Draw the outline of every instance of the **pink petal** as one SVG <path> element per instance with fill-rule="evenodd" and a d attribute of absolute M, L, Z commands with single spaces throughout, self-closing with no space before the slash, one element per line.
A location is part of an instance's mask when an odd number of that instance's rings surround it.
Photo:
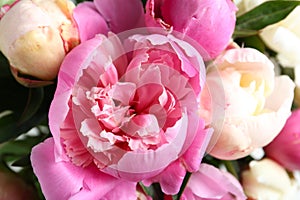
<path fill-rule="evenodd" d="M 239 182 L 232 175 L 227 172 L 223 172 L 219 170 L 219 169 L 207 164 L 201 164 L 199 172 L 192 174 L 192 175 L 188 183 L 187 187 L 191 189 L 195 195 L 199 198 L 210 199 L 227 199 L 226 197 L 230 196 L 230 194 L 236 196 L 236 199 L 246 199 L 241 186 Z"/>
<path fill-rule="evenodd" d="M 188 120 L 186 115 L 179 119 L 174 126 L 167 129 L 166 134 L 176 135 L 169 143 L 163 145 L 158 149 L 145 152 L 136 152 L 132 151 L 126 152 L 117 164 L 107 166 L 102 171 L 106 172 L 116 177 L 118 177 L 133 181 L 140 181 L 147 178 L 155 176 L 168 167 L 168 165 L 177 159 L 179 154 L 182 149 L 183 144 L 186 137 L 186 132 Z"/>
<path fill-rule="evenodd" d="M 184 164 L 189 172 L 194 172 L 198 170 L 203 157 L 211 137 L 213 133 L 213 129 L 210 128 L 210 129 L 203 130 L 204 127 L 199 126 L 201 127 L 198 128 L 198 132 L 195 137 L 192 144 L 191 145 L 182 157 L 185 164 Z"/>
<path fill-rule="evenodd" d="M 128 0 L 125 4 L 124 0 L 113 0 L 115 1 L 107 0 L 95 0 L 94 2 L 97 9 L 106 21 L 111 31 L 117 33 L 128 30 L 140 27 L 144 26 L 143 25 L 143 12 L 144 14 L 142 2 L 139 0 Z"/>
<path fill-rule="evenodd" d="M 162 27 L 168 30 L 172 30 L 182 33 L 181 37 L 187 38 L 190 37 L 199 43 L 207 52 L 201 51 L 203 53 L 204 60 L 209 60 L 220 54 L 227 46 L 231 38 L 235 24 L 235 14 L 236 8 L 234 4 L 231 0 L 205 0 L 207 1 L 191 0 L 184 3 L 180 0 L 148 0 L 146 7 L 146 13 L 145 20 L 148 27 Z M 180 18 L 178 15 L 180 12 Z"/>
<path fill-rule="evenodd" d="M 132 182 L 128 182 L 124 181 L 120 183 L 117 188 L 110 192 L 106 195 L 105 196 L 107 200 L 119 200 L 123 199 L 133 200 L 137 200 L 136 189 L 136 183 Z M 81 200 L 80 198 L 79 200 Z"/>
<path fill-rule="evenodd" d="M 107 34 L 108 30 L 108 27 L 106 22 L 103 18 L 98 12 L 93 2 L 85 2 L 77 5 L 75 9 L 73 11 L 73 16 L 78 26 L 81 43 L 82 42 L 92 38 L 97 34 L 101 33 L 102 34 Z"/>
<path fill-rule="evenodd" d="M 136 85 L 132 83 L 128 82 L 117 82 L 113 87 L 112 85 L 112 89 L 110 92 L 110 96 L 114 99 L 119 101 L 123 104 L 121 105 L 129 105 L 129 103 L 132 99 L 134 95 L 136 89 Z"/>
<path fill-rule="evenodd" d="M 197 0 L 191 0 L 187 3 L 183 4 L 181 0 L 164 0 L 163 6 L 161 8 L 162 15 L 164 18 L 165 22 L 174 26 L 174 29 L 178 31 L 183 32 L 191 18 L 196 15 L 199 11 L 199 1 Z M 180 17 L 178 20 L 178 13 L 180 13 Z"/>
<path fill-rule="evenodd" d="M 38 145 L 33 148 L 31 156 L 31 161 L 34 172 L 38 178 L 44 195 L 48 200 L 67 199 L 74 194 L 80 191 L 83 182 L 84 176 L 81 169 L 75 166 L 70 163 L 63 162 L 55 163 L 54 158 L 54 142 L 52 138 L 45 140 L 45 142 Z"/>
<path fill-rule="evenodd" d="M 125 197 L 126 195 L 132 199 L 135 195 L 136 190 L 135 187 L 136 183 L 130 182 L 126 182 L 120 179 L 117 179 L 101 172 L 95 167 L 90 167 L 82 168 L 74 166 L 71 162 L 55 162 L 54 155 L 54 142 L 52 138 L 50 138 L 33 148 L 31 156 L 31 160 L 34 171 L 38 178 L 43 192 L 47 200 L 68 199 L 78 200 L 85 199 L 95 199 L 104 198 L 115 190 L 120 191 L 119 195 Z"/>
<path fill-rule="evenodd" d="M 161 173 L 155 177 L 147 180 L 144 180 L 143 183 L 147 186 L 148 186 L 154 182 L 159 182 L 162 190 L 165 194 L 173 195 L 178 193 L 180 189 L 182 182 L 185 176 L 186 172 L 185 168 L 179 160 L 177 160 L 172 163 Z"/>
<path fill-rule="evenodd" d="M 64 120 L 68 112 L 69 108 L 68 104 L 72 89 L 75 82 L 75 78 L 77 75 L 77 73 L 82 66 L 87 57 L 98 47 L 101 40 L 101 38 L 97 37 L 90 40 L 74 48 L 65 58 L 61 66 L 60 71 L 58 75 L 58 79 L 57 88 L 55 93 L 54 98 L 51 104 L 49 112 L 49 126 L 55 142 L 57 146 L 56 152 L 58 157 L 63 155 L 62 147 L 60 144 L 60 126 Z M 57 113 L 61 113 L 58 116 Z"/>

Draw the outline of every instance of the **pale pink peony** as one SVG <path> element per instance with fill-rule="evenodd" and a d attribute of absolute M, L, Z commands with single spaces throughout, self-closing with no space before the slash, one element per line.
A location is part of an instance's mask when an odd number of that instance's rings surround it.
<path fill-rule="evenodd" d="M 198 117 L 199 94 L 204 83 L 205 69 L 202 59 L 196 50 L 186 42 L 177 39 L 171 35 L 165 36 L 156 34 L 148 35 L 132 35 L 122 44 L 116 35 L 110 34 L 108 38 L 100 35 L 83 43 L 68 54 L 62 65 L 58 78 L 58 86 L 49 113 L 49 124 L 54 139 L 56 164 L 67 163 L 77 169 L 86 170 L 97 167 L 99 172 L 92 171 L 95 175 L 104 173 L 130 181 L 138 182 L 143 180 L 146 185 L 155 181 L 160 183 L 163 191 L 168 194 L 174 194 L 178 192 L 186 171 L 197 171 L 207 145 L 211 130 L 205 130 L 203 121 Z M 51 187 L 43 175 L 47 172 L 40 170 L 35 170 L 43 188 Z M 40 164 L 39 159 L 33 159 L 34 168 L 37 169 Z M 40 146 L 39 150 L 33 151 L 33 157 L 44 148 Z M 119 37 L 124 39 L 124 34 Z M 49 150 L 49 154 L 55 153 Z"/>
<path fill-rule="evenodd" d="M 245 200 L 246 198 L 245 194 L 243 193 L 243 189 L 241 185 L 237 179 L 231 174 L 225 171 L 221 171 L 220 169 L 214 167 L 214 166 L 203 163 L 200 166 L 200 170 L 192 174 L 182 195 L 181 200 L 234 200 L 232 199 L 239 200 Z"/>
<path fill-rule="evenodd" d="M 1 14 L 0 27 L 0 49 L 9 61 L 12 72 L 18 82 L 26 86 L 37 86 L 49 84 L 57 75 L 61 63 L 66 53 L 79 43 L 79 38 L 77 28 L 72 16 L 72 12 L 75 5 L 70 0 L 61 0 L 57 1 L 51 0 L 22 0 L 13 4 Z"/>
<path fill-rule="evenodd" d="M 212 123 L 215 133 L 210 143 L 210 154 L 221 159 L 236 159 L 244 157 L 248 155 L 257 148 L 265 146 L 269 143 L 279 134 L 291 112 L 291 108 L 293 97 L 294 83 L 288 76 L 281 76 L 275 77 L 274 68 L 273 64 L 265 55 L 254 49 L 248 48 L 242 48 L 238 49 L 232 49 L 227 51 L 216 59 L 214 63 L 208 67 L 207 78 L 207 84 L 208 90 L 204 90 L 201 102 L 207 102 L 210 97 L 207 93 L 213 98 L 218 98 L 212 105 L 207 104 L 201 105 L 200 114 L 207 119 L 208 124 Z M 221 113 L 225 111 L 225 116 Z"/>
<path fill-rule="evenodd" d="M 177 0 L 148 0 L 146 6 L 145 24 L 149 27 L 161 27 L 168 32 L 174 30 L 183 33 L 184 37 L 188 36 L 198 42 L 204 49 L 207 53 L 202 54 L 205 60 L 209 60 L 214 58 L 222 52 L 230 42 L 234 30 L 236 18 L 235 14 L 237 9 L 233 2 L 230 0 L 191 0 L 187 1 Z"/>
<path fill-rule="evenodd" d="M 298 110 L 294 110 L 288 120 L 287 120 L 285 125 L 277 137 L 267 146 L 264 149 L 267 156 L 268 157 L 276 161 L 281 165 L 286 168 L 292 171 L 293 170 L 300 170 L 300 153 L 299 155 L 300 147 L 300 109 L 296 109 Z"/>

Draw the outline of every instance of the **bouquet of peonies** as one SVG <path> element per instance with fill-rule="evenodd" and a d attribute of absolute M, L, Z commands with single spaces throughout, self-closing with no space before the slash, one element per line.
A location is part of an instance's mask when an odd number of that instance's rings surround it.
<path fill-rule="evenodd" d="M 0 200 L 38 199 L 57 200 L 184 200 L 203 199 L 242 200 L 246 199 L 269 200 L 300 200 L 300 113 L 300 13 L 300 1 L 236 0 L 107 0 L 81 1 L 59 0 L 0 0 L 0 83 L 1 87 L 0 122 Z"/>

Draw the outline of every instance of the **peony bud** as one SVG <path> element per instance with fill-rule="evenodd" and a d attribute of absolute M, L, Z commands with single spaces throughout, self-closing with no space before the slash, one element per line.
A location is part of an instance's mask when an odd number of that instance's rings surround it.
<path fill-rule="evenodd" d="M 7 58 L 11 66 L 11 70 L 17 81 L 26 86 L 38 86 L 47 84 L 56 77 L 61 63 L 67 52 L 68 52 L 79 43 L 78 31 L 75 23 L 72 17 L 72 11 L 75 6 L 72 1 L 66 0 L 22 0 L 14 3 L 9 8 L 5 4 L 5 9 L 1 8 L 2 12 L 2 17 L 0 21 L 0 49 Z"/>
<path fill-rule="evenodd" d="M 265 147 L 265 152 L 267 156 L 268 157 L 273 159 L 286 168 L 290 170 L 300 170 L 300 156 L 299 152 L 300 148 L 300 126 L 299 122 L 300 118 L 300 109 L 293 111 L 291 116 L 288 119 L 284 127 L 279 134 L 269 145 Z"/>
<path fill-rule="evenodd" d="M 243 172 L 242 175 L 242 184 L 245 192 L 249 199 L 266 200 L 264 199 L 281 200 L 294 200 L 298 199 L 297 194 L 298 186 L 294 179 L 290 178 L 288 174 L 285 169 L 275 162 L 269 159 L 264 159 L 260 161 L 251 161 L 249 165 L 250 169 Z"/>

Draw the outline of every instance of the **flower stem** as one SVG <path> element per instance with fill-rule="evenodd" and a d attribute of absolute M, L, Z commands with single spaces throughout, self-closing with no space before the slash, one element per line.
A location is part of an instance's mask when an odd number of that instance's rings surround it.
<path fill-rule="evenodd" d="M 182 184 L 180 190 L 177 195 L 173 196 L 173 200 L 180 200 L 181 195 L 182 195 L 185 188 L 188 182 L 189 178 L 190 178 L 192 173 L 188 172 L 187 172 L 185 176 Z"/>
<path fill-rule="evenodd" d="M 223 162 L 225 166 L 228 171 L 229 172 L 238 179 L 238 177 L 239 179 L 238 174 L 233 162 L 231 161 L 225 161 L 227 160 L 223 161 Z"/>

